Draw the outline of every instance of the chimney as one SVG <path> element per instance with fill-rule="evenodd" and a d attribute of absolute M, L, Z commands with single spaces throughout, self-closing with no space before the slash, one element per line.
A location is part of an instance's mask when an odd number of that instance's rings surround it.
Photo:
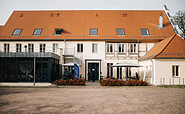
<path fill-rule="evenodd" d="M 163 25 L 163 19 L 161 15 L 160 15 L 159 19 L 159 23 L 158 27 L 159 29 L 163 29 L 164 28 Z"/>

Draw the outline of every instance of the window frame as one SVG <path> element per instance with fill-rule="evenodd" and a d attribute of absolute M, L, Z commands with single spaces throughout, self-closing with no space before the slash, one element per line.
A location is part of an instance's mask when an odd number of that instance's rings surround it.
<path fill-rule="evenodd" d="M 22 52 L 22 44 L 18 43 L 16 43 L 16 52 Z"/>
<path fill-rule="evenodd" d="M 176 78 L 174 77 L 180 77 L 180 65 L 172 65 L 172 77 Z M 178 66 L 178 76 L 176 70 L 176 69 Z M 174 71 L 175 71 L 175 72 L 174 73 Z M 174 74 L 175 74 L 175 75 L 174 76 Z"/>
<path fill-rule="evenodd" d="M 77 52 L 79 53 L 83 53 L 83 43 L 77 43 Z"/>
<path fill-rule="evenodd" d="M 118 36 L 125 36 L 125 32 L 124 28 L 118 28 L 116 29 L 117 35 Z M 123 34 L 118 34 L 118 30 L 123 30 Z"/>
<path fill-rule="evenodd" d="M 10 48 L 10 44 L 8 43 L 4 43 L 4 52 L 9 52 Z"/>
<path fill-rule="evenodd" d="M 28 46 L 28 52 L 34 52 L 34 44 L 33 43 L 29 43 Z"/>
<path fill-rule="evenodd" d="M 40 36 L 41 35 L 42 31 L 42 29 L 35 29 L 33 33 L 33 36 Z M 40 33 L 40 34 L 34 34 L 36 30 L 41 30 Z"/>
<path fill-rule="evenodd" d="M 19 36 L 21 34 L 22 30 L 23 29 L 14 29 L 13 34 L 12 32 L 12 36 Z M 16 30 L 20 30 L 19 34 L 14 34 Z"/>
<path fill-rule="evenodd" d="M 98 29 L 96 28 L 90 28 L 89 33 L 90 36 L 98 36 Z M 95 35 L 96 34 L 91 34 L 91 30 L 96 30 L 97 34 Z"/>
<path fill-rule="evenodd" d="M 130 43 L 129 50 L 130 53 L 138 53 L 137 50 L 137 44 L 135 43 Z M 135 45 L 136 47 L 135 46 L 135 51 L 131 52 L 131 45 Z M 134 48 L 133 49 L 134 51 Z"/>
<path fill-rule="evenodd" d="M 52 52 L 57 53 L 58 45 L 58 43 L 53 43 L 53 47 L 52 50 L 53 48 Z"/>
<path fill-rule="evenodd" d="M 106 43 L 106 53 L 110 53 L 114 53 L 114 43 L 110 43 Z M 110 45 L 111 44 L 112 44 L 112 52 L 110 50 L 111 50 Z M 108 50 L 109 47 L 109 51 Z M 110 46 L 107 46 L 108 45 Z M 108 47 L 108 48 L 107 49 L 107 47 Z"/>
<path fill-rule="evenodd" d="M 63 31 L 63 28 L 55 28 L 54 35 L 55 36 L 61 36 Z M 61 34 L 56 34 L 56 30 L 61 30 Z"/>
<path fill-rule="evenodd" d="M 98 51 L 98 44 L 97 43 L 93 43 L 92 46 L 92 53 L 97 53 Z M 96 47 L 96 48 L 95 49 L 95 47 Z"/>
<path fill-rule="evenodd" d="M 125 48 L 125 43 L 118 43 L 118 53 L 122 54 L 121 53 L 126 53 Z M 119 50 L 119 45 L 121 45 L 121 52 Z M 122 45 L 124 45 L 124 52 L 122 52 L 123 49 Z"/>
<path fill-rule="evenodd" d="M 140 31 L 142 36 L 150 36 L 149 30 L 146 28 L 141 28 Z M 142 34 L 142 30 L 147 30 L 147 34 L 145 35 Z"/>
<path fill-rule="evenodd" d="M 107 63 L 107 77 L 113 77 L 113 67 L 109 67 L 114 64 L 112 63 Z"/>
<path fill-rule="evenodd" d="M 41 43 L 39 44 L 40 48 L 39 46 L 39 52 L 46 52 L 46 44 L 45 43 Z M 42 48 L 41 46 L 42 44 Z"/>

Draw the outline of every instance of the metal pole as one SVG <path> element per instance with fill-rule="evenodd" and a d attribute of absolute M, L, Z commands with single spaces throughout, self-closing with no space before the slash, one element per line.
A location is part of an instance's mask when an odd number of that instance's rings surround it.
<path fill-rule="evenodd" d="M 165 81 L 163 77 L 163 79 L 163 88 L 164 86 Z"/>
<path fill-rule="evenodd" d="M 36 62 L 36 58 L 34 56 L 34 79 L 33 86 L 35 86 L 35 80 L 36 76 L 35 75 L 35 70 Z"/>
<path fill-rule="evenodd" d="M 179 86 L 180 84 L 180 77 L 179 79 Z"/>

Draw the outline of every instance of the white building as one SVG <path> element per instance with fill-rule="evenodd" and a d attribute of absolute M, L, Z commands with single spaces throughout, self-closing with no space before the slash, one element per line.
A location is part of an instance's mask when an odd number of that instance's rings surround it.
<path fill-rule="evenodd" d="M 88 69 L 95 69 L 97 73 L 97 80 L 100 79 L 100 75 L 107 77 L 110 76 L 121 79 L 125 79 L 127 71 L 123 68 L 115 68 L 107 67 L 114 64 L 126 62 L 131 63 L 139 64 L 139 59 L 145 55 L 155 44 L 174 35 L 175 33 L 173 25 L 173 21 L 169 16 L 169 12 L 165 10 L 94 10 L 88 11 L 84 10 L 67 11 L 14 11 L 4 26 L 0 26 L 0 53 L 1 65 L 0 82 L 33 82 L 33 76 L 35 71 L 36 82 L 51 82 L 61 77 L 60 70 L 56 69 L 57 65 L 72 62 L 78 63 L 80 67 L 80 75 L 88 80 Z M 34 62 L 34 58 L 36 58 L 36 69 L 31 65 L 29 70 L 21 69 L 20 64 L 24 64 L 28 67 L 27 62 L 31 64 Z M 132 68 L 132 76 L 136 72 L 140 72 L 139 68 Z M 12 69 L 11 58 L 15 58 L 12 62 L 16 69 Z M 10 64 L 5 71 L 5 61 Z M 141 72 L 139 77 L 144 78 Z M 20 61 L 24 59 L 24 62 Z M 8 71 L 12 70 L 12 72 Z"/>
<path fill-rule="evenodd" d="M 180 37 L 176 35 L 173 35 L 173 36 L 164 40 L 160 42 L 149 51 L 144 57 L 140 59 L 140 63 L 143 67 L 140 69 L 140 73 L 144 76 L 143 79 L 155 85 L 184 85 L 185 73 L 185 40 Z"/>

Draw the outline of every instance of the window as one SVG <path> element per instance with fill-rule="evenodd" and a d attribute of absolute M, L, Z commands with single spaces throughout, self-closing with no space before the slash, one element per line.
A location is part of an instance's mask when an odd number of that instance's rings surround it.
<path fill-rule="evenodd" d="M 98 31 L 95 27 L 94 29 L 90 29 L 90 35 L 98 35 Z"/>
<path fill-rule="evenodd" d="M 83 44 L 77 44 L 77 52 L 83 52 Z"/>
<path fill-rule="evenodd" d="M 92 44 L 92 53 L 96 53 L 98 49 L 96 48 L 98 48 L 98 44 Z"/>
<path fill-rule="evenodd" d="M 124 30 L 125 29 L 116 29 L 117 33 L 118 36 L 122 36 L 125 35 Z"/>
<path fill-rule="evenodd" d="M 53 52 L 57 52 L 58 46 L 58 44 L 53 44 Z"/>
<path fill-rule="evenodd" d="M 119 44 L 119 45 L 118 49 L 119 47 L 118 51 L 119 49 L 119 53 L 124 53 L 125 51 L 125 45 L 123 44 Z"/>
<path fill-rule="evenodd" d="M 20 35 L 20 34 L 22 30 L 23 29 L 15 29 L 12 35 L 16 36 Z"/>
<path fill-rule="evenodd" d="M 122 67 L 117 67 L 117 79 L 122 79 Z"/>
<path fill-rule="evenodd" d="M 45 52 L 45 50 L 46 44 L 40 44 L 40 52 Z"/>
<path fill-rule="evenodd" d="M 9 44 L 4 44 L 4 52 L 9 52 Z"/>
<path fill-rule="evenodd" d="M 113 65 L 113 63 L 107 63 L 107 77 L 112 77 L 113 75 L 113 67 L 109 67 Z"/>
<path fill-rule="evenodd" d="M 148 31 L 148 29 L 140 29 L 141 31 L 141 33 L 144 37 L 146 35 L 150 35 Z"/>
<path fill-rule="evenodd" d="M 137 53 L 136 48 L 136 44 L 130 44 L 130 52 L 133 53 Z"/>
<path fill-rule="evenodd" d="M 173 77 L 177 77 L 180 76 L 180 71 L 179 73 L 180 70 L 178 65 L 173 65 L 172 67 L 172 71 Z"/>
<path fill-rule="evenodd" d="M 113 53 L 113 44 L 107 44 L 107 51 L 105 52 L 109 53 Z"/>
<path fill-rule="evenodd" d="M 24 49 L 26 53 L 27 51 L 27 45 L 24 45 Z"/>
<path fill-rule="evenodd" d="M 33 35 L 38 35 L 39 36 L 41 34 L 42 30 L 43 29 L 35 29 Z"/>
<path fill-rule="evenodd" d="M 22 47 L 22 44 L 16 44 L 16 52 L 21 52 L 22 48 L 21 50 Z"/>
<path fill-rule="evenodd" d="M 28 44 L 28 52 L 34 52 L 34 44 Z"/>
<path fill-rule="evenodd" d="M 56 28 L 54 34 L 55 35 L 61 35 L 63 30 L 62 28 Z"/>

